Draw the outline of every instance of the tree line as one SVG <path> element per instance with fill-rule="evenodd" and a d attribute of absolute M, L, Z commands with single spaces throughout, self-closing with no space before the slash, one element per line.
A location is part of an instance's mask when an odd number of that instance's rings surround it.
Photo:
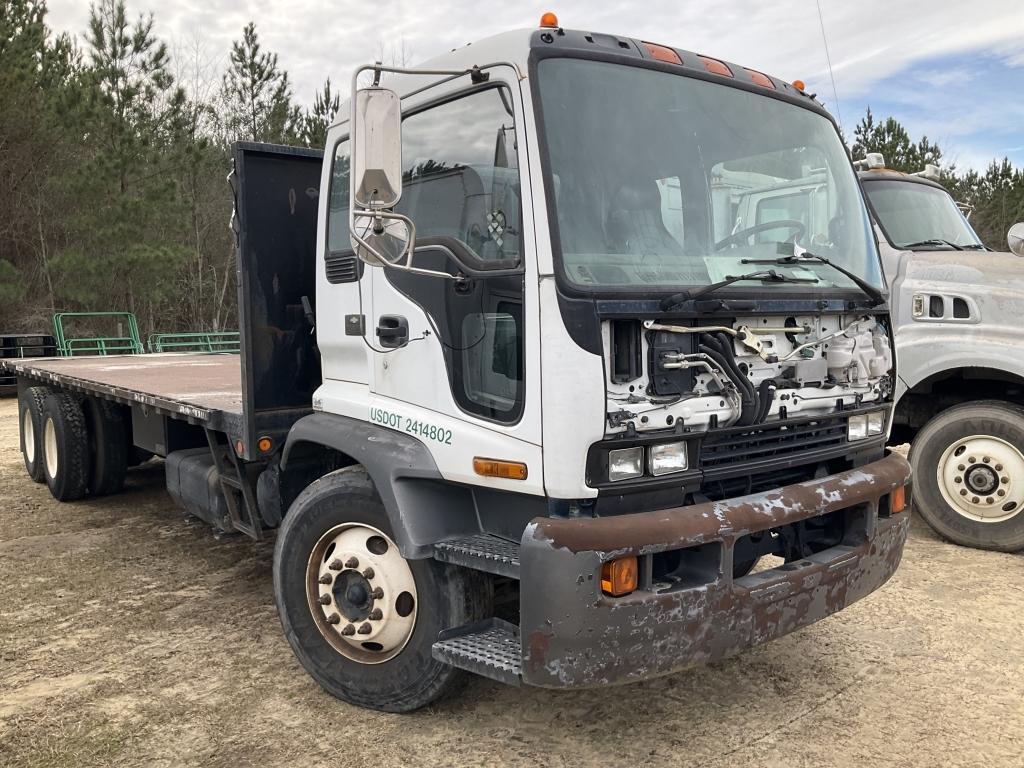
<path fill-rule="evenodd" d="M 130 16 L 124 0 L 98 0 L 91 5 L 88 25 L 80 39 L 56 33 L 46 25 L 46 0 L 0 0 L 0 330 L 45 330 L 56 310 L 127 310 L 137 314 L 143 332 L 237 328 L 233 243 L 228 227 L 232 201 L 224 180 L 230 166 L 230 143 L 242 140 L 320 147 L 341 99 L 327 79 L 309 106 L 300 105 L 276 54 L 263 48 L 253 23 L 246 25 L 231 46 L 224 73 L 199 47 L 172 52 L 156 33 L 153 15 Z M 945 169 L 944 180 L 956 198 L 973 206 L 972 223 L 989 246 L 1002 250 L 1008 225 L 1024 219 L 1024 172 L 1003 159 L 982 172 Z M 913 142 L 905 128 L 891 117 L 877 124 L 870 110 L 855 132 L 854 157 L 881 150 L 890 167 L 911 172 L 941 160 L 941 149 L 926 138 Z"/>
<path fill-rule="evenodd" d="M 235 139 L 320 147 L 340 100 L 328 79 L 309 107 L 301 107 L 275 53 L 263 49 L 253 23 L 246 26 L 231 48 L 225 73 L 217 74 L 200 50 L 171 52 L 155 31 L 153 15 L 130 16 L 123 0 L 99 0 L 90 6 L 89 23 L 81 40 L 53 32 L 46 24 L 46 0 L 0 0 L 0 329 L 37 330 L 48 328 L 54 310 L 128 310 L 138 315 L 143 332 L 236 328 L 235 273 L 228 223 L 232 204 L 225 178 L 230 167 L 229 148 Z"/>

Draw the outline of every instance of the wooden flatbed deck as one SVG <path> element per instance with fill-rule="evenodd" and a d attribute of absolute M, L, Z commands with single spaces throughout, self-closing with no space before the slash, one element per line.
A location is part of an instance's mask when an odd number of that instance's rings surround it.
<path fill-rule="evenodd" d="M 204 424 L 216 429 L 223 429 L 226 421 L 239 421 L 242 416 L 242 391 L 240 357 L 236 354 L 156 353 L 137 355 L 15 359 L 0 360 L 0 369 L 24 378 L 57 384 L 65 388 L 91 393 L 127 404 L 138 403 L 150 406 L 173 417 Z"/>

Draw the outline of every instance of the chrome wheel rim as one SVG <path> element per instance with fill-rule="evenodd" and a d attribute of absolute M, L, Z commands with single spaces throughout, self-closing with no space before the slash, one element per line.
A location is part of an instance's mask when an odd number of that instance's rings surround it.
<path fill-rule="evenodd" d="M 44 455 L 47 473 L 52 478 L 56 478 L 59 467 L 59 459 L 55 427 L 52 419 L 46 418 L 44 425 Z"/>
<path fill-rule="evenodd" d="M 1004 440 L 988 435 L 972 435 L 958 440 L 949 446 L 941 456 L 936 470 L 939 489 L 946 502 L 960 515 L 975 522 L 988 523 L 1002 522 L 1019 514 L 1024 506 L 1024 455 L 1019 448 Z"/>
<path fill-rule="evenodd" d="M 25 456 L 28 463 L 33 464 L 36 458 L 36 446 L 34 432 L 34 425 L 31 412 L 29 408 L 25 408 L 22 417 L 22 430 Z"/>
<path fill-rule="evenodd" d="M 399 654 L 409 641 L 416 623 L 418 600 L 415 583 L 410 567 L 390 537 L 374 527 L 359 523 L 338 525 L 323 535 L 314 547 L 307 565 L 306 583 L 308 603 L 318 629 L 335 650 L 347 658 L 363 664 L 375 664 L 387 661 Z"/>

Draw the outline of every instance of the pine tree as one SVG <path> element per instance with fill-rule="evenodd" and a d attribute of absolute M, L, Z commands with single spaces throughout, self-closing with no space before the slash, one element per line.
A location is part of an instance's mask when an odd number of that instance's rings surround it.
<path fill-rule="evenodd" d="M 253 22 L 244 26 L 242 38 L 232 44 L 229 69 L 224 76 L 223 87 L 224 99 L 228 108 L 227 127 L 229 139 L 279 143 L 295 141 L 301 130 L 301 113 L 299 107 L 293 105 L 291 87 L 287 73 L 279 69 L 277 53 L 263 52 Z"/>
<path fill-rule="evenodd" d="M 916 143 L 912 141 L 906 128 L 892 117 L 888 117 L 881 123 L 875 123 L 874 116 L 869 106 L 865 116 L 855 128 L 852 153 L 855 160 L 863 159 L 867 153 L 880 153 L 884 156 L 887 168 L 905 172 L 916 172 L 924 169 L 926 164 L 939 164 L 942 154 L 940 147 L 930 142 L 925 135 Z"/>
<path fill-rule="evenodd" d="M 312 109 L 305 111 L 303 123 L 303 139 L 306 145 L 312 147 L 323 147 L 326 142 L 327 130 L 339 109 L 340 105 L 340 95 L 333 92 L 329 77 L 323 87 L 315 96 Z"/>

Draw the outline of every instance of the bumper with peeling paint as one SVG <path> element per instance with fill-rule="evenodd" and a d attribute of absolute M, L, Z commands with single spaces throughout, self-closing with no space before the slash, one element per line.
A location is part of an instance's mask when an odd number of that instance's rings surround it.
<path fill-rule="evenodd" d="M 590 519 L 535 518 L 525 531 L 520 552 L 522 678 L 525 683 L 548 687 L 582 687 L 639 680 L 722 658 L 794 631 L 832 614 L 872 592 L 888 580 L 900 562 L 908 528 L 909 512 L 888 515 L 890 493 L 909 482 L 910 468 L 901 456 L 892 453 L 879 461 L 835 475 L 740 498 L 657 511 Z M 783 566 L 732 579 L 733 546 L 740 537 L 839 512 L 848 518 L 847 530 L 839 544 Z M 643 584 L 644 561 L 652 553 L 709 545 L 717 560 L 713 575 L 660 591 L 654 583 Z M 599 572 L 603 561 L 631 553 L 641 556 L 641 587 L 626 597 L 612 598 L 601 594 Z"/>

